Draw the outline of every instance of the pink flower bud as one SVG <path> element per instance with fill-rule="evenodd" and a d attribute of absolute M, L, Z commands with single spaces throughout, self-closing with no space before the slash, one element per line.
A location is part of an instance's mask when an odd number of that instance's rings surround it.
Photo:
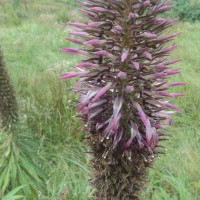
<path fill-rule="evenodd" d="M 143 35 L 144 37 L 149 38 L 156 38 L 157 36 L 157 34 L 149 33 L 145 32 Z"/>
<path fill-rule="evenodd" d="M 121 71 L 120 71 L 117 76 L 119 78 L 124 80 L 128 78 L 127 77 L 126 73 L 125 73 Z"/>
<path fill-rule="evenodd" d="M 127 59 L 129 54 L 129 50 L 125 49 L 124 49 L 121 56 L 121 62 L 123 62 Z"/>
<path fill-rule="evenodd" d="M 126 91 L 128 93 L 132 93 L 134 91 L 134 87 L 132 86 L 126 86 L 125 92 Z"/>
<path fill-rule="evenodd" d="M 89 72 L 84 72 L 86 71 L 82 72 L 71 72 L 63 73 L 61 77 L 63 79 L 71 78 L 74 77 L 79 76 L 83 76 L 87 74 Z"/>

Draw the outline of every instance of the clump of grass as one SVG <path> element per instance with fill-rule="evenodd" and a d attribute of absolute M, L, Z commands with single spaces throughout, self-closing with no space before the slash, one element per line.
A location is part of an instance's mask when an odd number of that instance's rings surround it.
<path fill-rule="evenodd" d="M 34 159 L 37 155 L 36 153 L 38 146 L 37 142 L 33 140 L 31 133 L 26 132 L 22 133 L 20 128 L 19 130 L 15 129 L 15 131 L 9 132 L 0 132 L 0 147 L 1 145 L 0 158 L 0 188 L 3 196 L 17 187 L 24 185 L 25 186 L 22 190 L 21 194 L 24 194 L 27 198 L 31 198 L 37 200 L 38 198 L 38 190 L 43 193 L 45 193 L 45 185 L 43 181 L 45 178 L 45 173 L 35 164 Z"/>
<path fill-rule="evenodd" d="M 60 23 L 65 23 L 71 21 L 69 22 L 74 22 L 78 20 L 79 21 L 83 21 L 84 18 L 82 14 L 78 13 L 76 9 L 68 7 L 63 8 L 61 11 L 60 10 L 57 14 L 57 21 Z M 69 10 L 69 9 L 71 9 L 70 13 Z"/>

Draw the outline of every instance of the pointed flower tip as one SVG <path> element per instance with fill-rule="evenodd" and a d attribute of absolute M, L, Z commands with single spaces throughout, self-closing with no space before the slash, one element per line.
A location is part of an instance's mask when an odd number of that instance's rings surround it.
<path fill-rule="evenodd" d="M 146 1 L 144 1 L 142 5 L 142 6 L 146 7 L 149 6 L 151 2 L 148 0 Z"/>
<path fill-rule="evenodd" d="M 84 51 L 79 49 L 73 48 L 61 48 L 61 50 L 62 52 L 74 55 L 87 55 L 87 52 Z"/>
<path fill-rule="evenodd" d="M 176 86 L 188 84 L 187 82 L 173 82 L 169 84 L 172 86 Z"/>
<path fill-rule="evenodd" d="M 148 52 L 145 52 L 144 55 L 148 60 L 152 60 L 153 58 L 152 59 L 152 54 Z"/>
<path fill-rule="evenodd" d="M 143 34 L 144 37 L 149 38 L 155 38 L 159 35 L 155 34 L 146 32 Z"/>
<path fill-rule="evenodd" d="M 78 76 L 82 76 L 87 74 L 89 72 L 83 71 L 85 72 L 68 72 L 61 74 L 61 79 L 66 79 Z"/>
<path fill-rule="evenodd" d="M 90 45 L 101 45 L 105 43 L 105 42 L 106 41 L 97 39 L 93 39 L 88 41 L 87 41 L 83 44 Z"/>
<path fill-rule="evenodd" d="M 101 51 L 97 51 L 96 54 L 96 55 L 100 55 L 107 56 L 109 53 L 108 52 L 104 50 L 99 50 Z"/>
<path fill-rule="evenodd" d="M 121 62 L 125 62 L 128 57 L 129 51 L 130 50 L 123 50 L 121 57 Z"/>
<path fill-rule="evenodd" d="M 183 109 L 175 105 L 171 104 L 167 102 L 161 102 L 161 104 L 169 108 L 176 110 L 181 110 Z"/>
<path fill-rule="evenodd" d="M 99 7 L 92 7 L 91 10 L 97 12 L 104 12 L 108 10 L 103 9 L 105 8 Z"/>
<path fill-rule="evenodd" d="M 100 65 L 89 62 L 84 62 L 76 65 L 77 68 L 82 68 L 93 67 L 97 68 L 95 67 L 100 67 L 98 66 Z"/>
<path fill-rule="evenodd" d="M 181 59 L 173 59 L 175 60 L 170 60 L 163 63 L 166 65 L 171 65 L 179 62 L 183 60 Z"/>
<path fill-rule="evenodd" d="M 173 34 L 177 36 L 183 33 L 183 31 L 179 31 L 181 32 L 179 32 Z"/>
<path fill-rule="evenodd" d="M 98 93 L 96 95 L 93 100 L 93 102 L 100 98 L 102 96 L 111 88 L 112 84 L 112 82 L 109 82 L 107 85 L 100 89 Z"/>
<path fill-rule="evenodd" d="M 75 38 L 65 38 L 65 40 L 72 42 L 76 44 L 78 44 L 82 45 L 83 43 L 84 42 Z"/>
<path fill-rule="evenodd" d="M 88 2 L 83 2 L 79 0 L 77 0 L 78 3 L 84 6 L 88 6 L 89 7 L 94 5 Z"/>
<path fill-rule="evenodd" d="M 142 109 L 142 108 L 139 103 L 135 102 L 133 102 L 133 106 L 137 109 L 141 119 L 146 127 L 147 124 L 147 117 L 143 110 Z"/>
<path fill-rule="evenodd" d="M 139 63 L 135 62 L 133 62 L 133 64 L 136 70 L 139 70 L 140 66 Z"/>
<path fill-rule="evenodd" d="M 125 90 L 127 93 L 132 93 L 134 91 L 134 87 L 132 86 L 127 86 Z"/>
<path fill-rule="evenodd" d="M 125 80 L 127 78 L 127 74 L 124 72 L 120 71 L 117 76 L 119 78 Z"/>
<path fill-rule="evenodd" d="M 99 50 L 101 51 L 98 51 L 94 54 L 101 56 L 105 56 L 112 59 L 114 58 L 114 55 L 104 50 Z"/>
<path fill-rule="evenodd" d="M 176 97 L 187 96 L 185 94 L 179 93 L 170 93 L 163 91 L 159 91 L 156 93 L 162 96 L 169 97 Z"/>
<path fill-rule="evenodd" d="M 186 96 L 186 94 L 178 93 L 171 93 L 171 95 L 170 93 L 171 97 L 181 97 Z"/>

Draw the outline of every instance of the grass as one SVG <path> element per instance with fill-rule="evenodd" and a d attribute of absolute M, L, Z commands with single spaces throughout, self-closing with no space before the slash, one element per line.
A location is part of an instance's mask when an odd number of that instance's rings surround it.
<path fill-rule="evenodd" d="M 87 145 L 83 138 L 84 134 L 81 128 L 80 122 L 74 117 L 75 110 L 72 99 L 77 98 L 66 90 L 73 82 L 67 82 L 60 81 L 59 76 L 62 71 L 66 71 L 72 68 L 77 61 L 77 57 L 67 56 L 60 52 L 59 49 L 66 46 L 73 46 L 64 40 L 70 30 L 65 24 L 65 20 L 81 20 L 74 7 L 72 1 L 54 1 L 50 0 L 32 1 L 27 1 L 28 13 L 24 4 L 14 5 L 12 1 L 5 3 L 0 2 L 0 20 L 1 24 L 0 31 L 0 44 L 4 52 L 7 65 L 17 93 L 21 111 L 20 116 L 23 126 L 28 128 L 32 134 L 39 142 L 39 146 L 37 153 L 42 160 L 40 164 L 43 168 L 48 176 L 46 183 L 47 187 L 47 191 L 46 195 L 40 194 L 40 199 L 45 200 L 63 200 L 67 198 L 71 200 L 86 200 L 90 193 L 90 189 L 88 184 L 89 170 L 88 165 L 90 156 L 83 152 L 87 151 Z M 199 78 L 200 74 L 200 56 L 198 47 L 200 46 L 200 23 L 180 23 L 170 31 L 181 31 L 182 35 L 177 38 L 178 48 L 174 53 L 173 57 L 183 58 L 183 61 L 176 65 L 182 67 L 182 74 L 173 77 L 174 80 L 185 81 L 190 84 L 175 89 L 186 94 L 188 96 L 175 100 L 176 104 L 183 107 L 184 111 L 178 114 L 174 119 L 174 124 L 169 131 L 174 134 L 174 138 L 164 144 L 167 150 L 165 155 L 161 155 L 149 173 L 149 181 L 142 195 L 141 199 L 148 200 L 197 200 L 200 196 L 200 149 L 199 145 L 200 139 L 200 82 Z M 17 9 L 13 10 L 13 6 L 17 6 Z M 22 11 L 20 16 L 18 10 Z"/>

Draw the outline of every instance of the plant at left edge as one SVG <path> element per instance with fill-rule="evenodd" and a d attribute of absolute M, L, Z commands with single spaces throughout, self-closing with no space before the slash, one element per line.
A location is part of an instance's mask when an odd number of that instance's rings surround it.
<path fill-rule="evenodd" d="M 32 134 L 25 128 L 23 126 L 19 119 L 17 99 L 8 73 L 5 64 L 2 51 L 0 49 L 0 198 L 3 199 L 12 198 L 12 196 L 18 199 L 22 199 L 22 197 L 28 200 L 38 200 L 38 193 L 45 193 L 45 185 L 44 183 L 46 176 L 44 172 L 36 163 L 39 159 L 37 156 L 38 142 L 34 140 Z"/>

